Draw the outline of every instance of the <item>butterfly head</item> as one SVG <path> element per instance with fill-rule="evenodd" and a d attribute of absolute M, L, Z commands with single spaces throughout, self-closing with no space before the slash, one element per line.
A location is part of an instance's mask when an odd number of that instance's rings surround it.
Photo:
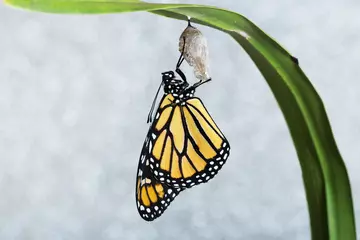
<path fill-rule="evenodd" d="M 182 92 L 188 87 L 188 83 L 182 80 L 177 79 L 175 78 L 175 74 L 173 71 L 170 71 L 162 73 L 162 81 L 164 85 L 164 93 L 167 94 L 171 93 L 172 94 L 178 94 Z"/>

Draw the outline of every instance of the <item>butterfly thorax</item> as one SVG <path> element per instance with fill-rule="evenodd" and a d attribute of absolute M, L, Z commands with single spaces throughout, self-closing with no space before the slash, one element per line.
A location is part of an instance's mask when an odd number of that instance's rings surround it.
<path fill-rule="evenodd" d="M 176 103 L 180 103 L 185 101 L 193 97 L 195 92 L 195 88 L 191 87 L 190 88 L 188 83 L 182 80 L 176 79 L 173 71 L 169 71 L 164 73 L 163 74 L 164 94 L 167 95 L 171 94 L 173 96 L 175 104 Z"/>

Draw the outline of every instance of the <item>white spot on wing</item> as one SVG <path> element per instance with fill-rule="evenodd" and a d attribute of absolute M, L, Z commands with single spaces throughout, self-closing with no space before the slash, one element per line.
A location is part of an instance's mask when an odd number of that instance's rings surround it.
<path fill-rule="evenodd" d="M 149 153 L 151 153 L 152 147 L 152 142 L 150 140 L 149 145 Z"/>

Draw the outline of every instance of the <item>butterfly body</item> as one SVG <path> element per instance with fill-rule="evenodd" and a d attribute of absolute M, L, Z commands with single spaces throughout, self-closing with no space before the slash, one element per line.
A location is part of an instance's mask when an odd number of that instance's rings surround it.
<path fill-rule="evenodd" d="M 174 72 L 170 71 L 162 74 L 164 87 L 164 95 L 161 100 L 154 120 L 151 125 L 141 152 L 137 181 L 137 204 L 140 215 L 146 220 L 150 221 L 160 216 L 170 203 L 181 191 L 199 184 L 207 182 L 215 176 L 225 163 L 229 155 L 230 149 L 230 145 L 208 112 L 200 99 L 194 96 L 196 86 L 191 86 L 185 81 L 175 79 Z"/>

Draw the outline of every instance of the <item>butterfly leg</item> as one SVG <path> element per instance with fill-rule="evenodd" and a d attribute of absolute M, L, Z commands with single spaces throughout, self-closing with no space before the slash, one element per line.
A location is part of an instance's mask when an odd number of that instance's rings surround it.
<path fill-rule="evenodd" d="M 193 85 L 192 87 L 195 88 L 199 87 L 199 86 L 212 80 L 210 77 L 209 79 L 208 79 L 204 81 L 201 80 Z"/>
<path fill-rule="evenodd" d="M 188 83 L 185 75 L 180 68 L 177 68 L 175 71 L 178 73 L 184 83 L 185 87 L 189 86 L 189 84 Z"/>
<path fill-rule="evenodd" d="M 186 79 L 186 76 L 185 75 L 180 68 L 180 67 L 184 60 L 185 59 L 183 55 L 184 55 L 184 54 L 186 39 L 187 38 L 183 37 L 183 41 L 184 41 L 183 47 L 179 58 L 176 66 L 176 70 L 175 70 L 179 75 L 183 81 L 186 87 L 190 86 L 189 85 Z"/>
<path fill-rule="evenodd" d="M 181 65 L 185 58 L 184 57 L 185 44 L 185 40 L 186 40 L 184 36 L 183 39 L 184 42 L 182 50 L 180 56 L 176 65 L 176 69 L 178 69 Z"/>

